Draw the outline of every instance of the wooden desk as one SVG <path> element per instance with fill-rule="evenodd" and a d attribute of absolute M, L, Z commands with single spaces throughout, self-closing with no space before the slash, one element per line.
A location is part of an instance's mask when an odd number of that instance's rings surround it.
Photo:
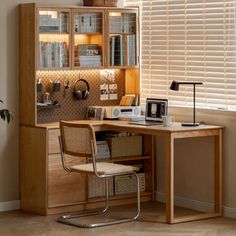
<path fill-rule="evenodd" d="M 146 126 L 132 125 L 124 121 L 82 121 L 71 121 L 77 123 L 86 122 L 92 124 L 96 131 L 105 131 L 109 130 L 118 131 L 125 131 L 143 134 L 151 137 L 146 142 L 147 153 L 152 145 L 149 140 L 153 140 L 153 136 L 160 136 L 165 139 L 166 179 L 166 223 L 176 223 L 221 216 L 222 214 L 222 131 L 223 127 L 219 126 L 202 125 L 198 127 L 183 127 L 178 122 L 171 128 L 166 128 L 161 125 L 153 126 Z M 21 166 L 21 208 L 25 210 L 45 215 L 49 214 L 67 212 L 98 206 L 98 201 L 88 201 L 86 197 L 86 181 L 79 178 L 83 183 L 81 189 L 84 187 L 83 193 L 77 192 L 78 199 L 74 199 L 74 193 L 71 200 L 64 201 L 65 197 L 62 193 L 59 194 L 60 198 L 55 200 L 54 198 L 59 193 L 53 191 L 54 184 L 58 184 L 52 177 L 53 172 L 58 179 L 58 175 L 65 184 L 68 180 L 64 175 L 64 171 L 61 166 L 59 152 L 59 146 L 57 137 L 59 134 L 59 122 L 48 124 L 41 124 L 36 127 L 21 126 Z M 215 147 L 215 162 L 214 170 L 215 174 L 214 181 L 214 212 L 188 216 L 184 217 L 174 217 L 174 150 L 175 146 L 174 143 L 175 139 L 197 137 L 206 137 L 209 136 L 214 137 Z M 153 192 L 151 190 L 145 198 L 151 200 Z M 151 158 L 149 163 L 151 167 L 154 167 L 153 162 L 153 158 Z M 64 184 L 61 188 L 68 186 Z M 75 179 L 71 179 L 77 183 Z M 153 186 L 148 190 L 153 189 Z"/>
<path fill-rule="evenodd" d="M 222 132 L 223 126 L 201 125 L 198 127 L 182 127 L 180 123 L 175 123 L 172 128 L 166 128 L 161 125 L 155 126 L 146 126 L 132 125 L 127 122 L 123 121 L 103 121 L 101 122 L 94 122 L 94 126 L 100 129 L 118 131 L 125 131 L 151 135 L 156 136 L 161 136 L 165 138 L 166 179 L 166 191 L 167 195 L 166 204 L 166 222 L 171 224 L 195 220 L 215 217 L 222 216 Z M 174 143 L 175 139 L 185 138 L 200 137 L 206 137 L 209 136 L 213 136 L 215 144 L 215 154 L 214 161 L 215 165 L 214 170 L 214 213 L 204 213 L 196 215 L 187 216 L 183 217 L 174 217 Z"/>

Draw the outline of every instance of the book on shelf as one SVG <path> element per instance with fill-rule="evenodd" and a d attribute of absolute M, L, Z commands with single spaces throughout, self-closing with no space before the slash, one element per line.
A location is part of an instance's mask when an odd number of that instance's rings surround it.
<path fill-rule="evenodd" d="M 85 118 L 87 120 L 103 120 L 105 111 L 105 108 L 101 106 L 88 106 Z"/>
<path fill-rule="evenodd" d="M 62 12 L 59 19 L 60 31 L 61 32 L 69 32 L 69 17 L 68 13 L 64 12 Z"/>
<path fill-rule="evenodd" d="M 114 58 L 115 44 L 115 38 L 114 37 L 110 37 L 110 65 L 113 66 L 114 66 Z"/>
<path fill-rule="evenodd" d="M 128 35 L 127 38 L 127 65 L 130 66 L 136 65 L 136 36 L 134 35 Z"/>
<path fill-rule="evenodd" d="M 91 56 L 79 56 L 79 62 L 80 66 L 87 66 L 96 67 L 101 66 L 101 55 L 95 55 Z"/>
<path fill-rule="evenodd" d="M 69 63 L 68 52 L 68 47 L 66 42 L 44 42 L 40 41 L 39 44 L 39 48 L 40 54 L 39 52 L 40 58 L 39 59 L 40 67 L 44 68 L 61 67 L 68 67 Z"/>
<path fill-rule="evenodd" d="M 122 35 L 117 35 L 115 36 L 111 36 L 110 39 L 110 60 L 111 66 L 120 66 L 124 65 L 124 52 L 123 54 L 124 46 L 124 36 Z"/>
<path fill-rule="evenodd" d="M 99 55 L 101 55 L 101 51 L 102 51 L 100 46 L 97 44 L 81 44 L 83 45 L 78 45 L 78 54 L 81 56 Z"/>
<path fill-rule="evenodd" d="M 74 17 L 74 31 L 80 33 L 101 33 L 102 31 L 102 14 L 100 13 L 79 13 L 81 14 L 76 14 Z"/>
<path fill-rule="evenodd" d="M 121 33 L 122 31 L 122 17 L 120 16 L 110 16 L 109 29 L 111 34 L 112 33 Z"/>
<path fill-rule="evenodd" d="M 97 159 L 95 160 L 109 160 L 110 158 L 110 150 L 108 144 L 109 143 L 105 140 L 101 140 L 103 141 L 97 141 L 97 154 L 95 158 Z M 88 160 L 89 161 L 91 162 L 92 161 L 92 157 L 89 157 Z"/>
<path fill-rule="evenodd" d="M 69 26 L 69 16 L 67 12 L 61 12 L 59 17 L 54 18 L 50 15 L 40 15 L 39 20 L 39 31 L 42 32 L 68 32 Z"/>

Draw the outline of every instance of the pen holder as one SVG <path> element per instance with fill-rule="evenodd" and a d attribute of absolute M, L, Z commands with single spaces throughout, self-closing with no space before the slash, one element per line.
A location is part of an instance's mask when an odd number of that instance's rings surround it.
<path fill-rule="evenodd" d="M 43 88 L 42 83 L 37 83 L 36 85 L 37 93 L 41 93 L 42 91 L 42 86 Z"/>
<path fill-rule="evenodd" d="M 61 86 L 61 84 L 59 83 L 53 83 L 53 91 L 56 92 L 60 92 Z"/>

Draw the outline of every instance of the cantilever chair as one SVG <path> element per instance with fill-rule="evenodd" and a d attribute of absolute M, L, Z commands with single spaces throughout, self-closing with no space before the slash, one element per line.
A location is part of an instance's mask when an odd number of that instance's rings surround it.
<path fill-rule="evenodd" d="M 78 214 L 74 214 L 64 215 L 58 218 L 58 222 L 75 226 L 80 227 L 89 228 L 109 225 L 127 222 L 136 220 L 139 216 L 140 212 L 140 195 L 139 178 L 135 171 L 139 169 L 136 167 L 112 163 L 104 162 L 96 162 L 97 148 L 96 143 L 95 132 L 93 126 L 85 123 L 81 124 L 69 122 L 61 121 L 60 124 L 60 130 L 61 134 L 59 138 L 61 153 L 62 164 L 65 171 L 70 172 L 76 172 L 95 175 L 99 178 L 105 178 L 105 205 L 104 209 L 99 209 L 92 211 L 84 211 Z M 109 190 L 108 177 L 126 175 L 131 174 L 135 175 L 137 184 L 137 209 L 134 216 L 131 218 L 126 218 L 115 220 L 108 221 L 104 221 L 101 223 L 79 223 L 71 220 L 79 217 L 97 215 L 106 213 L 108 209 L 109 205 Z M 86 158 L 92 157 L 92 163 L 82 164 L 71 166 L 66 166 L 66 154 L 74 156 L 78 156 Z"/>

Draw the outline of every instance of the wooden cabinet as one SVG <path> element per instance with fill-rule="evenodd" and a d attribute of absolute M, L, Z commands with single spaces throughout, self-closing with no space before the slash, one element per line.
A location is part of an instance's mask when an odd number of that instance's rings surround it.
<path fill-rule="evenodd" d="M 104 203 L 104 197 L 90 198 L 88 195 L 88 180 L 86 175 L 78 173 L 67 173 L 62 167 L 59 151 L 58 137 L 59 131 L 58 124 L 54 127 L 44 125 L 36 127 L 20 126 L 20 171 L 21 193 L 21 209 L 45 215 L 70 211 L 75 211 L 99 207 Z M 153 177 L 154 171 L 154 161 L 153 157 L 154 153 L 154 141 L 152 135 L 143 135 L 143 139 L 142 156 L 136 156 L 120 157 L 109 160 L 112 162 L 125 164 L 142 166 L 145 174 L 145 190 L 141 194 L 141 201 L 149 201 L 153 200 L 154 194 L 154 181 Z M 111 205 L 115 205 L 131 203 L 135 196 L 134 192 L 129 194 L 120 194 L 111 196 Z M 78 157 L 72 157 L 68 156 L 68 165 L 73 165 L 81 163 L 85 163 L 86 159 Z"/>
<path fill-rule="evenodd" d="M 120 9 L 116 8 L 101 8 L 55 6 L 31 4 L 21 4 L 20 9 L 20 163 L 21 209 L 45 215 L 49 214 L 74 211 L 98 207 L 103 205 L 103 198 L 88 198 L 88 189 L 87 178 L 84 174 L 69 174 L 62 168 L 59 150 L 58 137 L 59 132 L 58 121 L 62 119 L 70 120 L 84 116 L 80 107 L 91 105 L 118 105 L 119 101 L 105 102 L 101 101 L 97 89 L 99 90 L 99 74 L 101 69 L 113 69 L 117 75 L 116 82 L 119 86 L 120 96 L 129 93 L 140 95 L 139 72 L 139 40 L 138 7 Z M 151 136 L 144 135 L 143 140 L 144 147 L 142 155 L 137 157 L 125 157 L 113 160 L 114 162 L 128 164 L 142 164 L 146 172 L 146 189 L 142 194 L 142 201 L 153 200 L 153 141 Z M 90 78 L 91 99 L 82 102 L 73 100 L 73 86 L 82 73 L 84 79 Z M 60 107 L 51 104 L 44 110 L 36 105 L 42 100 L 38 97 L 47 93 L 54 96 L 54 100 L 58 99 Z M 134 194 L 111 196 L 113 205 L 134 202 Z M 52 90 L 52 84 L 60 79 L 61 89 L 60 94 Z M 68 161 L 72 164 L 84 162 L 85 160 L 78 158 L 72 158 Z M 68 81 L 71 86 L 67 94 L 63 95 L 64 86 Z M 51 116 L 56 124 L 46 124 Z M 38 86 L 42 82 L 43 90 Z M 46 119 L 39 119 L 42 114 Z M 53 107 L 59 108 L 53 111 Z"/>
<path fill-rule="evenodd" d="M 120 68 L 137 67 L 139 58 L 139 41 L 138 8 L 131 9 L 93 8 L 83 7 L 71 8 L 39 6 L 31 4 L 27 4 L 28 12 L 30 8 L 34 18 L 35 24 L 32 28 L 36 33 L 36 43 L 35 47 L 36 59 L 36 65 L 38 70 L 57 70 L 85 68 Z M 25 3 L 22 8 L 27 8 Z"/>
<path fill-rule="evenodd" d="M 83 113 L 87 105 L 118 105 L 122 95 L 127 94 L 135 94 L 138 99 L 140 92 L 139 43 L 139 11 L 138 7 L 120 9 L 116 8 L 74 7 L 60 7 L 32 4 L 22 4 L 20 7 L 20 118 L 20 124 L 36 126 L 39 123 L 51 121 L 57 121 L 61 119 L 76 119 L 76 109 L 80 109 L 81 106 L 76 106 L 72 97 L 67 95 L 73 93 L 73 88 L 76 80 L 81 77 L 86 79 L 90 77 L 90 97 L 93 96 L 93 100 L 82 104 Z M 106 83 L 117 83 L 118 98 L 117 101 L 101 101 L 99 93 L 99 85 Z M 100 81 L 100 73 L 102 69 L 112 69 L 114 74 L 113 81 L 109 82 L 105 79 Z M 55 111 L 55 119 L 43 119 L 48 115 L 53 116 L 52 112 L 47 111 L 59 108 L 59 112 Z M 59 93 L 52 89 L 53 83 L 60 81 L 60 86 Z M 65 106 L 74 108 L 73 115 L 68 114 L 68 109 L 66 110 Z M 65 89 L 66 82 L 69 86 L 66 95 L 61 96 Z M 75 88 L 84 90 L 82 82 Z M 95 85 L 98 89 L 93 89 Z M 45 117 L 40 119 L 40 115 Z M 46 94 L 49 94 L 48 99 Z M 45 99 L 48 104 L 45 104 Z M 52 103 L 55 101 L 59 103 Z"/>

